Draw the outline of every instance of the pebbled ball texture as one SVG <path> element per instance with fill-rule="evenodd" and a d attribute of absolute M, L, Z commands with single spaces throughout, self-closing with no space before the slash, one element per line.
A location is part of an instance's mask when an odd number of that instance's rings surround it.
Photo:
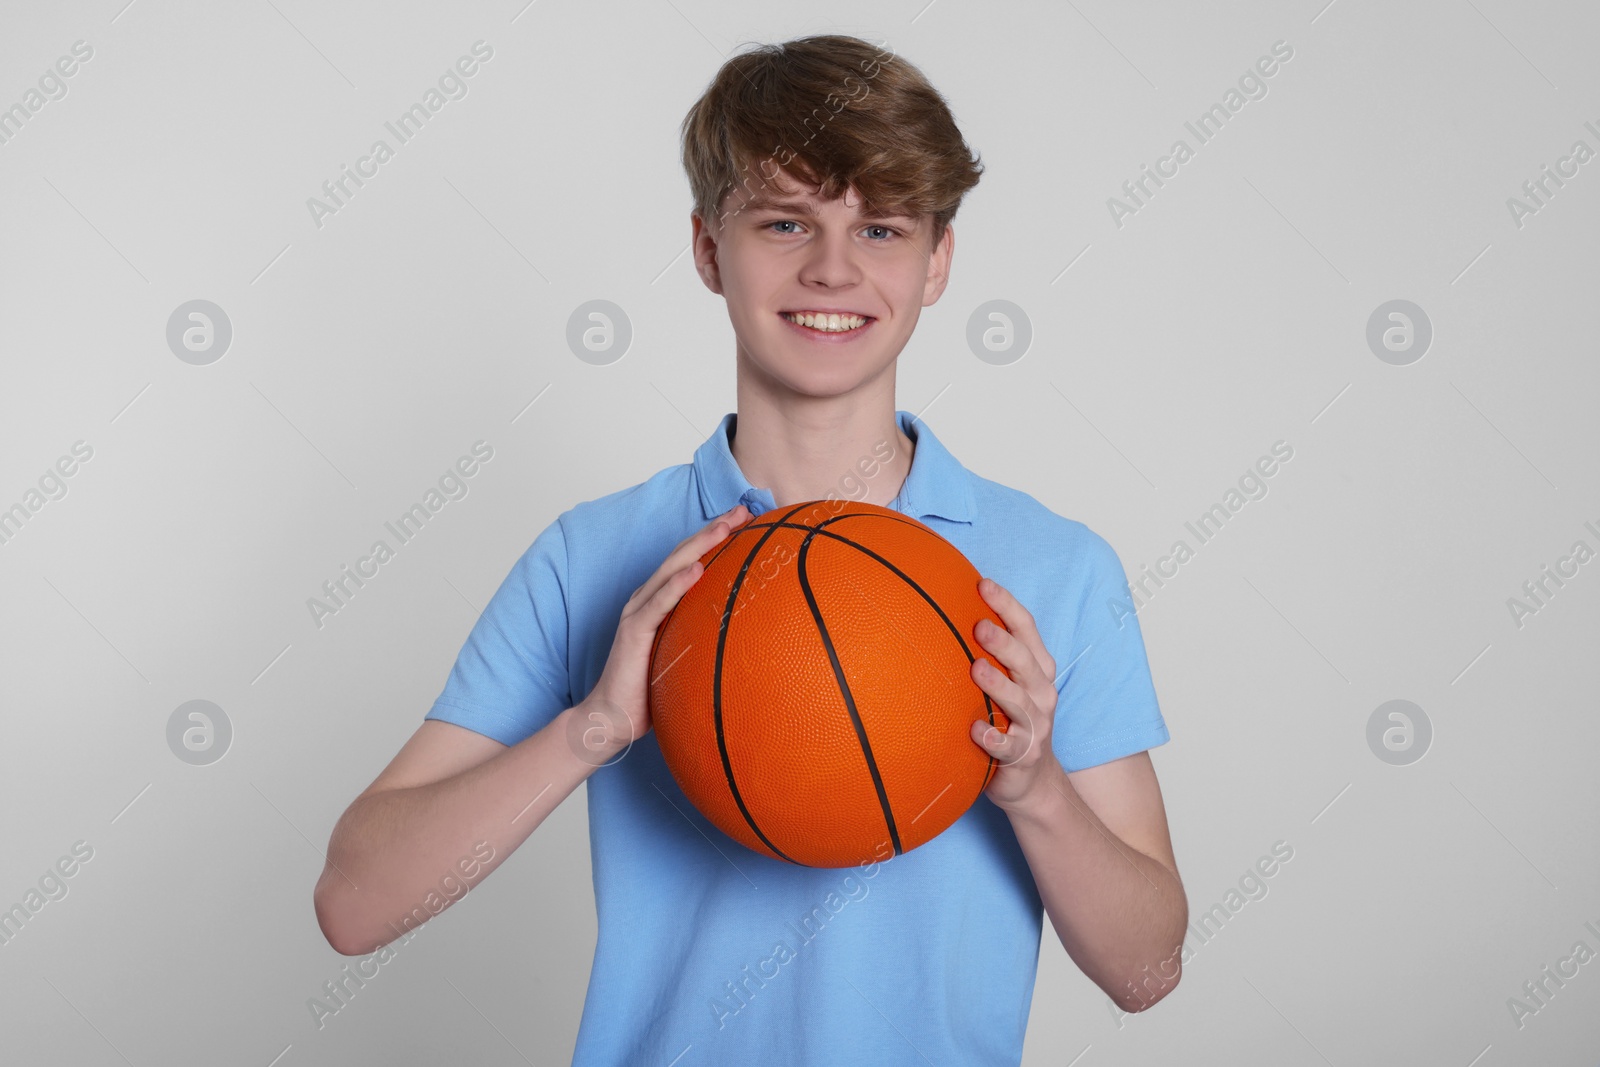
<path fill-rule="evenodd" d="M 971 807 L 996 770 L 996 762 L 971 740 L 971 722 L 982 719 L 1005 731 L 1008 718 L 969 676 L 972 661 L 987 654 L 973 634 L 980 618 L 1005 626 L 978 592 L 979 573 L 960 551 L 925 524 L 898 512 L 871 504 L 834 500 L 789 505 L 753 518 L 701 558 L 705 570 L 658 628 L 651 656 L 650 712 L 664 760 L 686 796 L 718 829 L 756 852 L 805 866 L 847 867 L 911 850 L 939 835 Z"/>

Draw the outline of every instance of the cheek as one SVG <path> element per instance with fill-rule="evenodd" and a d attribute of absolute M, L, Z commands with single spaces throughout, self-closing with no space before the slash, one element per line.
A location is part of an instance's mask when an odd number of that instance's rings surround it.
<path fill-rule="evenodd" d="M 892 297 L 894 309 L 894 321 L 890 324 L 893 332 L 898 335 L 907 336 L 916 328 L 922 309 L 922 289 L 921 284 L 901 292 Z"/>
<path fill-rule="evenodd" d="M 725 294 L 740 314 L 749 317 L 775 315 L 784 284 L 772 265 L 757 258 L 740 259 L 736 258 L 725 268 L 723 277 Z"/>
<path fill-rule="evenodd" d="M 765 328 L 764 317 L 767 313 L 770 301 L 763 287 L 757 284 L 748 274 L 738 271 L 723 273 L 723 297 L 726 302 L 727 312 L 733 325 L 741 331 Z"/>
<path fill-rule="evenodd" d="M 922 306 L 927 281 L 928 263 L 920 254 L 914 252 L 905 262 L 898 264 L 893 281 L 893 289 L 896 306 L 902 309 L 903 314 L 907 311 L 914 311 Z"/>

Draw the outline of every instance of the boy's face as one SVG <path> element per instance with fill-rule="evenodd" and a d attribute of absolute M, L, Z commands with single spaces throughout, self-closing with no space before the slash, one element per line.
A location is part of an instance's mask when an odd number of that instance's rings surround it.
<path fill-rule="evenodd" d="M 725 297 L 741 363 L 790 391 L 811 397 L 846 394 L 890 370 L 914 329 L 922 307 L 933 304 L 944 291 L 953 249 L 953 229 L 948 226 L 937 247 L 932 247 L 932 218 L 866 212 L 854 188 L 832 202 L 815 196 L 814 188 L 780 173 L 763 187 L 735 189 L 724 199 L 721 216 L 708 222 L 691 215 L 696 267 L 709 289 Z M 809 312 L 840 312 L 865 317 L 866 324 L 834 332 L 800 324 L 794 317 Z"/>

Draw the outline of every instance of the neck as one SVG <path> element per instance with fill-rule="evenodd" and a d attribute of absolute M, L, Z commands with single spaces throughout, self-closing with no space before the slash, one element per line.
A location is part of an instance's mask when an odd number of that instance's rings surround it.
<path fill-rule="evenodd" d="M 771 489 L 776 508 L 830 497 L 887 506 L 897 497 L 912 466 L 914 443 L 899 427 L 894 407 L 891 378 L 889 390 L 874 395 L 803 399 L 803 403 L 774 403 L 772 398 L 740 385 L 731 451 L 742 472 L 754 487 Z"/>

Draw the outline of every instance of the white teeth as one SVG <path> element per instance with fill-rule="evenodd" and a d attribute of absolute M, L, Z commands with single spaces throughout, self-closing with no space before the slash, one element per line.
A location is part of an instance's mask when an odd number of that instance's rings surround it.
<path fill-rule="evenodd" d="M 784 317 L 790 321 L 824 332 L 847 332 L 863 325 L 868 321 L 865 317 L 847 314 L 799 313 L 783 313 Z"/>

